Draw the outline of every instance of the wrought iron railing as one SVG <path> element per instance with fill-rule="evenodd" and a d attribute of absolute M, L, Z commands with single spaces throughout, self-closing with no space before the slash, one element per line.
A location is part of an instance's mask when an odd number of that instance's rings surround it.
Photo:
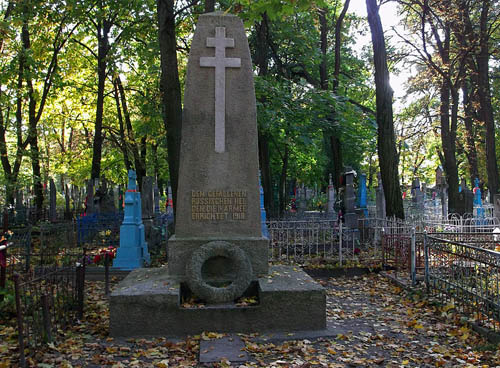
<path fill-rule="evenodd" d="M 472 242 L 471 236 L 458 241 L 447 239 L 445 234 L 431 234 L 425 236 L 425 265 L 426 271 L 425 276 L 427 290 L 443 302 L 451 305 L 459 311 L 468 315 L 472 321 L 496 331 L 500 330 L 500 253 L 490 249 L 497 243 L 475 241 L 474 245 L 466 244 L 462 241 Z"/>
<path fill-rule="evenodd" d="M 21 368 L 26 366 L 26 354 L 31 355 L 39 345 L 52 342 L 62 335 L 67 328 L 83 318 L 84 304 L 85 264 L 81 262 L 70 268 L 42 269 L 36 276 L 33 272 L 20 275 L 16 273 L 13 278 L 15 293 L 19 351 L 19 361 Z"/>
<path fill-rule="evenodd" d="M 380 263 L 382 256 L 380 251 L 381 249 L 376 243 L 363 241 L 363 237 L 368 228 L 361 229 L 348 229 L 336 220 L 329 220 L 312 219 L 308 220 L 271 220 L 266 223 L 268 228 L 270 241 L 270 262 L 308 264 L 315 264 L 326 263 L 333 266 L 357 265 L 372 266 L 376 263 Z"/>

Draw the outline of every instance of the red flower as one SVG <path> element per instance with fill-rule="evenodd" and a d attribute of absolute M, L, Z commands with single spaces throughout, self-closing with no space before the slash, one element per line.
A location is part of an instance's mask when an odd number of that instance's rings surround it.
<path fill-rule="evenodd" d="M 95 263 L 95 264 L 99 263 L 101 259 L 101 255 L 99 254 L 97 255 L 95 255 L 94 258 L 93 263 Z"/>

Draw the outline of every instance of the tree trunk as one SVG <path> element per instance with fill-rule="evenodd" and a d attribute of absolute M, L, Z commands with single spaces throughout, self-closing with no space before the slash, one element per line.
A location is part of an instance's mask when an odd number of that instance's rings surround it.
<path fill-rule="evenodd" d="M 178 71 L 176 48 L 176 29 L 174 7 L 174 0 L 157 0 L 157 7 L 159 30 L 159 40 L 161 59 L 161 76 L 160 87 L 162 95 L 162 107 L 163 119 L 167 135 L 167 141 L 168 157 L 170 180 L 172 189 L 174 209 L 175 214 L 178 182 L 179 156 L 181 137 L 182 119 L 181 94 Z"/>
<path fill-rule="evenodd" d="M 477 58 L 478 80 L 478 92 L 480 103 L 480 116 L 486 127 L 486 163 L 488 179 L 488 185 L 491 195 L 498 193 L 499 187 L 498 168 L 496 156 L 495 129 L 495 124 L 493 114 L 493 110 L 491 102 L 489 71 L 489 35 L 488 16 L 490 4 L 490 0 L 482 0 L 482 7 L 480 25 L 480 50 Z"/>
<path fill-rule="evenodd" d="M 378 126 L 378 151 L 380 168 L 386 203 L 386 212 L 388 217 L 395 216 L 404 220 L 404 212 L 399 181 L 398 166 L 393 119 L 392 99 L 393 93 L 389 80 L 389 76 L 385 43 L 383 31 L 376 0 L 366 0 L 368 19 L 372 36 L 375 72 L 376 98 L 377 113 L 376 118 Z"/>
<path fill-rule="evenodd" d="M 341 178 L 343 169 L 343 165 L 342 146 L 339 136 L 340 136 L 340 131 L 339 127 L 333 127 L 333 133 L 330 137 L 330 144 L 332 153 L 333 165 L 333 184 L 338 193 L 338 191 L 341 185 Z"/>
<path fill-rule="evenodd" d="M 136 171 L 137 181 L 139 184 L 139 190 L 143 189 L 142 188 L 142 179 L 146 174 L 145 159 L 142 158 L 140 148 L 136 140 L 131 122 L 130 115 L 124 89 L 119 76 L 116 76 L 115 79 L 118 90 L 120 97 L 121 102 L 121 106 L 123 113 L 127 134 L 128 141 L 133 155 L 135 171 Z"/>
<path fill-rule="evenodd" d="M 124 159 L 125 169 L 126 167 L 127 173 L 131 168 L 131 164 L 128 153 L 128 144 L 125 135 L 125 131 L 122 113 L 121 110 L 120 100 L 117 82 L 116 77 L 113 81 L 114 93 L 115 100 L 119 125 L 119 131 L 121 142 L 120 148 L 121 148 Z"/>
<path fill-rule="evenodd" d="M 441 134 L 441 140 L 443 149 L 444 163 L 443 161 L 448 187 L 448 209 L 449 213 L 454 213 L 456 210 L 458 202 L 458 173 L 455 152 L 455 143 L 452 139 L 452 131 L 450 128 L 450 87 L 448 78 L 443 78 L 443 79 L 440 91 L 440 97 L 441 101 L 440 108 Z"/>
<path fill-rule="evenodd" d="M 205 13 L 214 12 L 215 8 L 215 0 L 205 0 L 205 9 L 204 11 Z"/>
<path fill-rule="evenodd" d="M 330 141 L 333 163 L 333 181 L 337 194 L 341 184 L 340 181 L 343 169 L 343 160 L 341 138 L 341 132 L 336 116 L 336 110 L 333 108 L 333 130 L 331 138 L 330 136 Z M 339 79 L 340 75 L 341 55 L 341 33 L 343 22 L 351 0 L 345 0 L 343 8 L 335 24 L 335 34 L 334 57 L 334 70 L 333 74 L 332 91 L 336 96 L 338 93 Z"/>
<path fill-rule="evenodd" d="M 26 82 L 28 89 L 28 98 L 29 102 L 28 109 L 28 119 L 29 123 L 28 128 L 28 138 L 30 146 L 30 152 L 32 164 L 33 181 L 35 198 L 35 204 L 37 216 L 41 213 L 43 205 L 43 189 L 41 173 L 40 156 L 38 145 L 37 123 L 36 114 L 36 103 L 34 90 L 29 68 L 26 68 Z M 24 53 L 31 49 L 30 36 L 28 28 L 28 11 L 25 7 L 24 14 L 25 18 L 24 18 L 21 35 L 22 44 Z"/>
<path fill-rule="evenodd" d="M 97 94 L 96 113 L 94 133 L 91 175 L 91 180 L 98 179 L 100 176 L 102 151 L 103 138 L 102 134 L 103 112 L 104 107 L 105 85 L 106 76 L 107 58 L 109 50 L 109 38 L 108 38 L 111 26 L 111 23 L 106 20 L 98 19 L 97 36 L 98 41 L 97 68 L 98 81 L 97 90 Z"/>
<path fill-rule="evenodd" d="M 274 216 L 274 211 L 273 196 L 271 174 L 270 165 L 269 158 L 270 160 L 269 149 L 269 142 L 268 137 L 259 130 L 258 134 L 259 150 L 259 159 L 261 171 L 261 184 L 263 188 L 264 194 L 264 205 L 266 212 L 269 216 Z"/>
<path fill-rule="evenodd" d="M 465 131 L 466 137 L 465 145 L 466 149 L 465 150 L 467 158 L 469 165 L 469 178 L 471 185 L 474 183 L 474 179 L 479 176 L 477 156 L 474 127 L 473 120 L 473 110 L 471 94 L 470 88 L 467 80 L 462 83 L 463 103 L 463 107 L 465 115 L 464 120 Z"/>
<path fill-rule="evenodd" d="M 258 134 L 259 160 L 261 176 L 261 184 L 263 188 L 264 196 L 264 206 L 268 217 L 271 217 L 275 215 L 274 204 L 273 199 L 272 180 L 270 164 L 269 141 L 269 138 L 266 132 L 258 126 Z M 262 77 L 267 75 L 268 71 L 269 58 L 268 57 L 268 40 L 267 40 L 269 28 L 267 15 L 264 13 L 260 22 L 256 23 L 255 29 L 256 27 L 257 39 L 255 53 L 255 63 L 258 69 L 258 75 Z M 264 97 L 260 102 L 264 104 L 265 102 Z"/>
<path fill-rule="evenodd" d="M 286 207 L 287 197 L 286 182 L 288 165 L 289 153 L 289 148 L 288 144 L 285 144 L 284 154 L 282 158 L 282 167 L 279 184 L 279 216 L 282 217 L 285 211 Z"/>
<path fill-rule="evenodd" d="M 26 148 L 22 146 L 22 133 L 20 129 L 21 123 L 17 121 L 18 117 L 22 119 L 22 92 L 21 92 L 23 80 L 24 62 L 24 53 L 20 52 L 18 57 L 19 61 L 19 66 L 17 90 L 17 104 L 19 113 L 16 112 L 16 120 L 18 129 L 17 133 L 18 138 L 18 144 L 16 156 L 16 163 L 13 169 L 10 163 L 6 137 L 7 129 L 5 123 L 3 109 L 0 108 L 0 158 L 6 182 L 6 192 L 5 205 L 13 205 L 17 186 L 17 182 L 19 170 L 22 159 L 22 151 Z M 4 22 L 8 20 L 13 9 L 14 2 L 9 2 L 3 18 Z M 0 36 L 0 53 L 3 49 L 4 37 Z M 2 89 L 0 85 L 0 98 L 2 94 Z M 17 166 L 16 164 L 19 159 L 19 163 Z M 7 115 L 5 119 L 9 119 Z"/>

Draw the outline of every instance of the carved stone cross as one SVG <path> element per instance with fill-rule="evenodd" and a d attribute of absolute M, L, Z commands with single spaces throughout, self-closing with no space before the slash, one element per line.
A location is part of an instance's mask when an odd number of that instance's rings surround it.
<path fill-rule="evenodd" d="M 225 27 L 216 27 L 215 32 L 215 38 L 211 37 L 207 38 L 207 47 L 215 47 L 215 57 L 200 57 L 200 67 L 215 67 L 215 152 L 220 153 L 225 152 L 225 69 L 229 67 L 233 68 L 237 68 L 241 67 L 241 58 L 226 58 L 226 47 L 234 48 L 234 39 L 226 38 L 226 31 Z"/>

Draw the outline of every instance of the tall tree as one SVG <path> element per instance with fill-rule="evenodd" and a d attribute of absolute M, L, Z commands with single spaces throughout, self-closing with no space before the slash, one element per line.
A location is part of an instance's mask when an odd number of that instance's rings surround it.
<path fill-rule="evenodd" d="M 459 92 L 465 73 L 466 53 L 456 47 L 456 43 L 452 33 L 452 27 L 455 13 L 452 0 L 411 0 L 405 1 L 401 0 L 409 12 L 409 25 L 412 26 L 419 38 L 417 42 L 404 38 L 406 43 L 411 46 L 419 61 L 425 64 L 434 78 L 430 81 L 435 81 L 432 87 L 438 90 L 440 98 L 439 115 L 441 135 L 442 155 L 442 162 L 446 176 L 448 187 L 448 208 L 450 213 L 456 212 L 459 205 L 458 189 L 459 185 L 456 142 L 458 123 L 458 114 L 460 102 L 460 96 Z"/>
<path fill-rule="evenodd" d="M 392 102 L 393 91 L 390 85 L 386 50 L 383 29 L 380 19 L 379 10 L 376 0 L 366 0 L 368 17 L 372 38 L 375 73 L 376 97 L 376 117 L 378 128 L 378 151 L 381 176 L 386 202 L 386 210 L 387 216 L 395 216 L 402 219 L 404 218 L 404 211 L 399 183 L 398 162 L 398 158 L 396 150 Z"/>
<path fill-rule="evenodd" d="M 39 69 L 35 69 L 35 60 L 32 59 L 33 54 L 30 26 L 30 22 L 34 22 L 38 14 L 34 13 L 33 4 L 26 1 L 21 3 L 21 14 L 22 20 L 21 37 L 22 51 L 24 54 L 24 74 L 27 91 L 28 105 L 28 139 L 30 146 L 30 151 L 32 166 L 34 191 L 35 197 L 35 204 L 37 211 L 41 210 L 43 203 L 43 188 L 41 168 L 41 154 L 39 149 L 38 134 L 37 127 L 42 115 L 57 72 L 58 66 L 59 54 L 77 27 L 79 23 L 73 23 L 69 13 L 63 12 L 55 26 L 54 35 L 51 41 L 52 47 L 45 60 L 36 60 L 39 62 L 46 62 L 46 69 L 42 69 L 38 64 Z M 37 90 L 34 83 L 41 84 L 41 89 Z M 39 19 L 44 18 L 45 14 L 41 14 Z M 34 76 L 39 78 L 39 80 L 33 80 Z M 44 70 L 43 75 L 40 70 Z"/>
<path fill-rule="evenodd" d="M 268 131 L 259 125 L 258 126 L 259 159 L 261 178 L 261 184 L 263 188 L 264 196 L 264 206 L 268 215 L 274 215 L 273 200 L 272 182 L 270 162 L 270 156 L 269 145 L 270 139 Z M 266 13 L 263 13 L 255 25 L 256 38 L 253 59 L 258 71 L 258 75 L 261 77 L 266 77 L 269 71 L 269 47 L 268 45 L 269 19 Z M 264 94 L 259 102 L 265 104 Z"/>
<path fill-rule="evenodd" d="M 108 57 L 110 49 L 109 36 L 113 22 L 118 13 L 107 14 L 107 7 L 103 0 L 99 0 L 97 5 L 98 7 L 98 16 L 96 20 L 91 20 L 94 24 L 97 40 L 97 75 L 98 79 L 97 86 L 97 96 L 94 131 L 93 149 L 91 175 L 91 180 L 99 179 L 101 170 L 101 164 L 103 137 L 102 130 L 104 111 L 105 84 L 107 75 Z"/>
<path fill-rule="evenodd" d="M 174 0 L 157 0 L 157 9 L 159 33 L 159 40 L 161 60 L 161 78 L 160 87 L 162 98 L 162 105 L 163 119 L 167 136 L 167 140 L 169 171 L 173 197 L 174 209 L 174 213 L 176 206 L 180 148 L 182 121 L 181 92 L 179 78 L 177 56 L 176 29 L 176 13 L 174 7 Z"/>
<path fill-rule="evenodd" d="M 0 83 L 0 157 L 6 182 L 6 204 L 14 205 L 14 199 L 19 173 L 26 147 L 29 143 L 29 138 L 23 139 L 22 111 L 23 105 L 23 85 L 24 67 L 26 56 L 22 50 L 13 57 L 18 58 L 16 105 L 16 130 L 17 146 L 13 166 L 11 163 L 8 147 L 7 140 L 8 122 L 11 109 L 7 99 L 4 103 L 3 89 Z M 9 21 L 14 9 L 14 2 L 9 2 L 3 16 L 3 22 Z M 4 57 L 4 50 L 5 34 L 0 37 L 0 55 Z M 6 72 L 7 68 L 2 71 Z"/>
<path fill-rule="evenodd" d="M 473 1 L 459 0 L 459 16 L 460 22 L 454 22 L 455 27 L 455 31 L 465 51 L 469 53 L 468 57 L 471 79 L 474 83 L 476 88 L 478 104 L 478 118 L 485 128 L 486 165 L 488 180 L 488 186 L 491 194 L 495 194 L 499 192 L 499 177 L 496 153 L 495 126 L 491 95 L 489 62 L 490 54 L 491 33 L 495 27 L 494 25 L 500 15 L 497 9 L 497 14 L 491 14 L 491 0 Z M 479 28 L 475 25 L 479 23 Z M 476 19 L 472 19 L 476 15 Z"/>

